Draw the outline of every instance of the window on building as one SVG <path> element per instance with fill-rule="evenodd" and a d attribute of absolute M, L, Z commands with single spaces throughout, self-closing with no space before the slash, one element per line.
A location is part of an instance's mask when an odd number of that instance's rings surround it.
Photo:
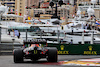
<path fill-rule="evenodd" d="M 51 0 L 54 2 L 58 2 L 58 0 Z"/>
<path fill-rule="evenodd" d="M 22 9 L 19 10 L 22 11 Z"/>
<path fill-rule="evenodd" d="M 15 9 L 12 10 L 15 11 Z"/>

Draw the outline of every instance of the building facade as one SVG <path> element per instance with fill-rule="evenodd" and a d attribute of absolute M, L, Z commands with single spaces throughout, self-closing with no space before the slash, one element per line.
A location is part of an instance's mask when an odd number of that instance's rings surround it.
<path fill-rule="evenodd" d="M 8 15 L 9 14 L 15 14 L 15 0 L 0 0 L 0 2 L 4 5 L 9 7 Z M 2 18 L 2 20 L 14 20 L 16 19 L 12 17 L 8 17 L 6 18 Z"/>
<path fill-rule="evenodd" d="M 95 11 L 94 14 L 96 18 L 100 19 L 100 8 L 97 7 L 100 6 L 100 0 L 97 0 L 97 4 L 96 2 L 95 7 L 91 2 L 91 0 L 77 0 L 77 7 L 79 8 L 80 6 L 81 13 L 84 14 L 87 12 L 88 7 L 89 9 L 90 4 L 91 6 L 94 10 Z M 83 9 L 83 7 L 84 7 L 84 8 Z"/>
<path fill-rule="evenodd" d="M 60 17 L 64 17 L 64 19 L 67 15 L 69 17 L 67 18 L 72 18 L 72 15 L 75 15 L 75 6 L 67 5 L 62 5 L 62 7 L 58 7 L 57 11 L 57 15 Z M 34 13 L 33 14 L 34 18 L 36 14 L 53 14 L 51 13 L 55 14 L 55 9 L 54 7 L 52 11 L 52 8 L 45 8 L 47 9 L 43 8 L 45 9 L 42 8 L 40 9 L 34 9 L 34 12 L 33 10 Z"/>
<path fill-rule="evenodd" d="M 9 7 L 8 15 L 9 14 L 14 14 L 22 16 L 24 16 L 25 12 L 25 2 L 27 1 L 23 0 L 0 0 L 0 2 L 4 5 Z M 21 18 L 8 17 L 6 18 L 1 18 L 4 20 L 8 20 L 11 21 L 9 20 L 14 21 L 12 20 L 19 22 L 23 22 L 23 19 Z"/>
<path fill-rule="evenodd" d="M 39 5 L 39 0 L 26 0 L 26 5 L 27 9 L 30 9 L 34 7 L 38 7 Z"/>
<path fill-rule="evenodd" d="M 87 4 L 91 4 L 91 0 L 77 0 L 77 6 L 85 3 Z M 97 4 L 100 4 L 100 0 L 97 0 Z"/>
<path fill-rule="evenodd" d="M 25 10 L 26 6 L 25 5 L 25 0 L 15 0 L 15 14 L 17 15 L 24 16 L 25 14 Z M 19 22 L 23 22 L 23 19 L 21 18 L 17 18 L 16 21 Z"/>

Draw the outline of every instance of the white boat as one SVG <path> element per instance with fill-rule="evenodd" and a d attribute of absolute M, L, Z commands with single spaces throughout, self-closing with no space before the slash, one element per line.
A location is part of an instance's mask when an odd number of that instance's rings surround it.
<path fill-rule="evenodd" d="M 57 26 L 56 24 L 56 27 L 48 27 L 50 26 L 46 27 L 39 27 L 43 32 L 48 33 L 49 32 L 50 33 L 54 33 L 52 32 L 57 33 L 58 33 L 58 31 L 61 33 L 64 33 L 62 34 L 60 34 L 59 37 L 60 38 L 61 37 L 65 37 L 60 40 L 62 40 L 66 42 L 66 43 L 70 43 L 72 39 L 74 44 L 82 43 L 82 37 L 83 39 L 82 35 L 78 34 L 81 33 L 82 34 L 84 32 L 88 34 L 91 34 L 93 32 L 96 34 L 100 31 L 94 30 L 83 29 L 82 25 L 85 25 L 90 18 L 90 16 L 86 18 L 87 17 L 83 18 L 81 17 L 81 13 L 79 10 L 77 14 L 80 16 L 76 18 L 76 17 L 68 22 L 73 22 L 67 25 L 65 25 L 59 26 L 61 25 Z M 91 36 L 89 35 L 87 36 L 86 34 L 84 37 L 84 42 L 86 43 L 90 43 L 91 39 Z M 93 41 L 100 41 L 100 38 L 95 36 L 93 39 L 95 40 Z M 46 38 L 47 37 L 48 39 L 48 36 L 44 36 L 41 38 Z M 53 37 L 49 36 L 50 37 L 49 40 L 51 38 L 53 41 Z M 35 37 L 34 35 L 34 38 L 39 38 L 39 36 L 37 37 L 38 36 Z M 91 22 L 88 22 L 89 25 Z M 77 26 L 80 25 L 79 27 Z M 68 34 L 71 33 L 73 34 Z"/>

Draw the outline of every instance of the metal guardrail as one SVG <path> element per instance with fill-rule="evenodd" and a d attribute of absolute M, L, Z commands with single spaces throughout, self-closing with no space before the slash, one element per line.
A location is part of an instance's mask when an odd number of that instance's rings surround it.
<path fill-rule="evenodd" d="M 13 49 L 20 48 L 21 48 L 23 44 L 17 44 L 13 43 L 15 44 L 11 43 L 1 43 L 0 46 L 0 55 L 12 55 L 13 53 Z"/>

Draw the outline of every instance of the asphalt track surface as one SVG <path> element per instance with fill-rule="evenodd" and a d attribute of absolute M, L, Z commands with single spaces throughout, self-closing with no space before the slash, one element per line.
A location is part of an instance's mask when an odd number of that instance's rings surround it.
<path fill-rule="evenodd" d="M 13 60 L 13 56 L 0 56 L 0 67 L 85 67 L 83 66 L 64 66 L 57 64 L 53 63 L 49 63 L 49 65 L 46 59 L 42 59 L 35 62 L 30 61 L 32 60 L 26 59 L 25 59 L 23 63 L 14 63 Z M 100 55 L 93 55 L 95 56 L 91 55 L 59 55 L 58 58 L 58 62 L 63 61 L 68 61 L 82 59 L 95 58 L 100 58 Z M 86 67 L 88 67 L 87 65 Z"/>

